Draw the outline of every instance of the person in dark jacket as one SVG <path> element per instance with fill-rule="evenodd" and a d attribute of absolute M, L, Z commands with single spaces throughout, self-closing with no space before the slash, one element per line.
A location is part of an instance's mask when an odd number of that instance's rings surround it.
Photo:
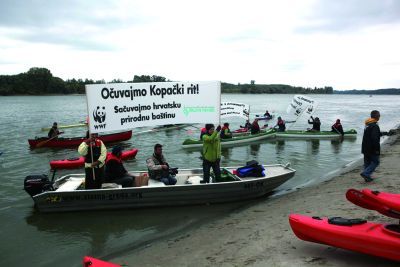
<path fill-rule="evenodd" d="M 57 136 L 63 133 L 59 131 L 57 122 L 54 122 L 52 127 L 50 129 L 48 133 L 48 138 L 57 138 Z"/>
<path fill-rule="evenodd" d="M 365 126 L 362 143 L 362 152 L 364 155 L 364 169 L 360 174 L 366 182 L 370 182 L 374 180 L 371 175 L 379 165 L 380 163 L 379 159 L 380 155 L 380 137 L 384 135 L 388 135 L 388 132 L 381 132 L 379 127 L 378 122 L 380 118 L 380 112 L 374 109 L 371 113 L 371 117 L 365 121 Z"/>
<path fill-rule="evenodd" d="M 335 123 L 335 125 L 334 123 L 331 127 L 331 131 L 334 132 L 339 133 L 343 136 L 344 134 L 343 127 L 340 121 L 340 119 L 337 119 Z"/>
<path fill-rule="evenodd" d="M 251 134 L 256 134 L 260 133 L 260 127 L 258 123 L 258 119 L 255 119 L 252 124 L 251 129 Z"/>
<path fill-rule="evenodd" d="M 169 165 L 166 161 L 162 152 L 162 145 L 157 143 L 154 147 L 154 152 L 152 156 L 146 160 L 149 175 L 151 179 L 154 179 L 162 182 L 166 185 L 174 185 L 177 183 L 177 179 L 170 174 L 169 171 Z"/>
<path fill-rule="evenodd" d="M 312 121 L 308 120 L 308 123 L 313 125 L 314 126 L 310 129 L 307 129 L 307 131 L 319 132 L 320 130 L 321 123 L 319 118 L 317 117 L 313 118 L 313 116 L 310 116 L 311 120 Z"/>
<path fill-rule="evenodd" d="M 105 167 L 105 182 L 120 184 L 123 188 L 136 186 L 137 187 L 148 184 L 148 177 L 142 176 L 138 176 L 136 177 L 132 174 L 127 171 L 123 165 L 121 157 L 122 155 L 122 146 L 116 146 L 112 148 L 112 153 L 107 155 Z"/>

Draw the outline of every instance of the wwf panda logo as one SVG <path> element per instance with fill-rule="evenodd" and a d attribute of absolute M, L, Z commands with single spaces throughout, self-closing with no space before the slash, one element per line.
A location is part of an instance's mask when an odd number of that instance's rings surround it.
<path fill-rule="evenodd" d="M 98 107 L 93 111 L 93 117 L 95 121 L 99 123 L 103 123 L 105 120 L 106 116 L 105 107 L 100 108 L 100 106 L 96 106 Z"/>

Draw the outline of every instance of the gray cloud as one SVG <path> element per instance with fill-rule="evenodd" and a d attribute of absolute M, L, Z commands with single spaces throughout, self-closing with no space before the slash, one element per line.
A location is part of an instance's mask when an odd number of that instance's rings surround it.
<path fill-rule="evenodd" d="M 340 32 L 341 31 L 355 31 L 370 26 L 384 24 L 392 24 L 400 22 L 400 1 L 394 0 L 339 0 L 335 1 L 329 0 L 318 0 L 308 16 L 306 17 L 308 25 L 297 28 L 297 31 L 302 33 L 322 31 Z"/>
<path fill-rule="evenodd" d="M 86 1 L 72 0 L 66 1 L 56 0 L 52 1 L 38 0 L 29 1 L 19 0 L 2 0 L 0 3 L 0 9 L 3 13 L 0 17 L 0 27 L 7 28 L 17 29 L 16 33 L 8 35 L 8 37 L 29 42 L 35 42 L 65 45 L 84 50 L 108 50 L 113 49 L 113 45 L 95 41 L 97 36 L 106 36 L 109 32 L 126 27 L 132 24 L 145 22 L 142 17 L 134 15 L 134 10 L 131 12 L 129 18 L 122 18 L 113 12 L 117 7 L 114 1 L 107 0 L 91 1 Z"/>

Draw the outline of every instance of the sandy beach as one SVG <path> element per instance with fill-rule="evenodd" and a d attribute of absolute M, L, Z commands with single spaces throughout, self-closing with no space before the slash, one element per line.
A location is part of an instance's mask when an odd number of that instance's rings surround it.
<path fill-rule="evenodd" d="M 350 218 L 363 218 L 369 221 L 385 223 L 395 223 L 399 221 L 383 216 L 376 212 L 359 208 L 345 199 L 345 191 L 350 188 L 360 189 L 364 188 L 392 192 L 398 192 L 400 142 L 396 135 L 389 138 L 382 150 L 381 164 L 374 175 L 376 180 L 368 184 L 360 177 L 361 162 L 343 169 L 340 174 L 332 179 L 318 184 L 302 188 L 287 194 L 271 198 L 262 199 L 235 213 L 200 226 L 182 232 L 175 236 L 156 241 L 122 256 L 109 260 L 127 266 L 365 266 L 398 266 L 398 263 L 367 255 L 318 244 L 301 241 L 293 233 L 289 225 L 288 218 L 289 213 L 298 213 L 313 216 L 340 216 Z"/>

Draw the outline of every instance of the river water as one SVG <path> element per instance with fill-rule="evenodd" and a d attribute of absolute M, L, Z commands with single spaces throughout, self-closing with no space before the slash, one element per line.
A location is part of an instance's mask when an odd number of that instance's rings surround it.
<path fill-rule="evenodd" d="M 234 203 L 205 206 L 106 211 L 100 212 L 74 212 L 58 214 L 40 214 L 33 209 L 32 200 L 22 189 L 25 176 L 32 174 L 49 173 L 49 160 L 77 157 L 76 149 L 57 149 L 43 148 L 30 150 L 26 139 L 48 134 L 40 131 L 41 127 L 49 127 L 55 121 L 64 124 L 74 124 L 85 119 L 87 111 L 85 97 L 81 95 L 71 96 L 22 96 L 0 97 L 0 153 L 0 175 L 1 179 L 0 196 L 0 219 L 1 223 L 0 266 L 81 266 L 82 256 L 89 255 L 107 259 L 148 243 L 158 238 L 172 235 L 176 232 L 228 214 L 253 203 L 268 200 L 268 197 L 243 203 Z M 267 140 L 248 145 L 227 148 L 222 151 L 222 166 L 242 166 L 246 161 L 254 159 L 263 164 L 284 163 L 290 162 L 292 167 L 297 170 L 295 177 L 280 187 L 276 193 L 282 193 L 322 179 L 331 172 L 360 157 L 360 146 L 364 121 L 373 108 L 381 111 L 381 129 L 388 130 L 400 122 L 399 104 L 400 96 L 336 95 L 311 95 L 319 104 L 314 116 L 320 117 L 322 123 L 321 130 L 328 130 L 337 118 L 340 118 L 345 129 L 355 128 L 359 133 L 357 140 L 334 141 L 326 140 L 317 141 L 293 140 L 288 141 Z M 164 153 L 170 165 L 182 168 L 201 167 L 200 152 L 196 150 L 183 150 L 180 145 L 186 137 L 199 135 L 197 127 L 188 127 L 183 129 L 134 135 L 144 129 L 135 129 L 132 139 L 121 143 L 126 148 L 138 147 L 139 152 L 136 158 L 125 163 L 128 170 L 145 170 L 145 158 L 151 155 L 154 143 L 164 144 Z M 270 112 L 287 117 L 286 108 L 294 95 L 248 95 L 231 94 L 222 96 L 222 101 L 233 101 L 251 104 L 251 113 L 264 113 L 267 107 Z M 76 136 L 85 134 L 86 129 L 80 128 L 66 129 L 64 136 Z M 306 119 L 302 118 L 291 129 L 304 129 L 308 127 Z M 237 128 L 243 121 L 236 119 L 231 119 L 231 129 Z M 59 176 L 72 171 L 60 171 Z"/>

